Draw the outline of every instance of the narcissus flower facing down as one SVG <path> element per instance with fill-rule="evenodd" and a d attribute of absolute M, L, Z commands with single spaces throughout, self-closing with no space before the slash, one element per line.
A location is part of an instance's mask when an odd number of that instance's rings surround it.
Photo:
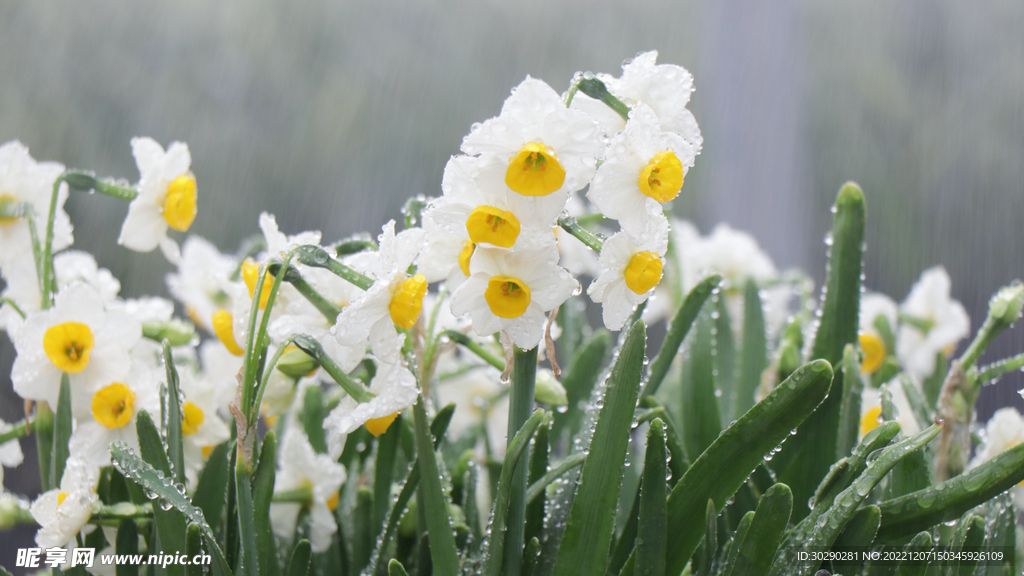
<path fill-rule="evenodd" d="M 545 313 L 554 310 L 579 289 L 579 284 L 568 272 L 558 266 L 558 252 L 554 241 L 546 240 L 533 247 L 512 251 L 500 249 L 478 247 L 470 262 L 471 277 L 452 295 L 451 306 L 452 313 L 458 316 L 470 313 L 475 333 L 484 336 L 504 330 L 520 348 L 529 349 L 537 345 L 543 335 Z"/>
<path fill-rule="evenodd" d="M 900 362 L 907 371 L 920 379 L 926 378 L 934 372 L 936 356 L 940 353 L 949 355 L 962 338 L 966 337 L 970 330 L 970 320 L 963 306 L 950 296 L 951 282 L 948 274 L 943 267 L 935 267 L 924 271 L 899 308 L 903 318 L 897 336 L 897 352 Z"/>
<path fill-rule="evenodd" d="M 636 306 L 649 298 L 661 279 L 665 262 L 664 255 L 668 246 L 668 225 L 665 219 L 648 242 L 639 243 L 625 231 L 618 232 L 604 243 L 599 260 L 599 265 L 604 271 L 589 287 L 588 292 L 594 302 L 603 304 L 603 319 L 606 327 L 611 330 L 620 330 Z"/>
<path fill-rule="evenodd" d="M 133 153 L 140 173 L 140 179 L 137 186 L 138 195 L 131 203 L 118 240 L 119 244 L 137 252 L 149 252 L 159 246 L 170 259 L 179 255 L 178 245 L 167 237 L 168 227 L 181 232 L 188 230 L 197 213 L 197 194 L 195 177 L 190 170 L 191 158 L 187 143 L 173 142 L 165 152 L 161 145 L 151 138 L 138 137 L 131 140 Z"/>
<path fill-rule="evenodd" d="M 36 544 L 42 548 L 63 547 L 73 541 L 78 534 L 85 528 L 92 513 L 92 507 L 100 502 L 96 490 L 98 478 L 91 467 L 79 458 L 69 458 L 59 488 L 42 493 L 31 506 L 30 512 L 40 527 L 36 536 Z"/>
<path fill-rule="evenodd" d="M 373 435 L 378 436 L 387 430 L 399 412 L 410 406 L 417 400 L 417 390 L 416 381 L 409 369 L 399 364 L 380 362 L 377 368 L 377 372 L 371 382 L 369 389 L 376 396 L 368 402 L 357 403 L 351 396 L 346 396 L 324 421 L 324 427 L 328 432 L 328 440 L 329 450 L 333 457 L 340 457 L 347 435 L 364 424 Z"/>
<path fill-rule="evenodd" d="M 463 139 L 462 149 L 464 153 L 494 155 L 506 163 L 504 181 L 510 189 L 521 195 L 540 197 L 560 191 L 572 192 L 581 189 L 590 181 L 596 167 L 596 159 L 603 150 L 600 126 L 584 113 L 566 108 L 560 96 L 543 81 L 527 77 L 505 102 L 499 116 L 473 126 L 472 132 Z"/>
<path fill-rule="evenodd" d="M 287 492 L 299 490 L 308 490 L 309 499 L 307 503 L 276 502 L 272 504 L 270 514 L 274 533 L 281 538 L 294 537 L 298 515 L 304 507 L 310 512 L 310 541 L 313 553 L 325 552 L 330 546 L 332 536 L 337 529 L 334 513 L 339 501 L 338 492 L 346 477 L 346 469 L 326 455 L 316 453 L 303 433 L 296 428 L 290 427 L 285 431 L 278 450 L 278 467 L 274 486 L 276 492 Z"/>
<path fill-rule="evenodd" d="M 177 271 L 166 276 L 167 287 L 172 295 L 185 306 L 186 314 L 195 324 L 208 332 L 213 332 L 212 316 L 219 310 L 230 309 L 230 299 L 225 289 L 226 284 L 236 265 L 233 259 L 223 254 L 210 242 L 196 235 L 190 235 L 182 245 L 182 257 L 177 267 Z"/>

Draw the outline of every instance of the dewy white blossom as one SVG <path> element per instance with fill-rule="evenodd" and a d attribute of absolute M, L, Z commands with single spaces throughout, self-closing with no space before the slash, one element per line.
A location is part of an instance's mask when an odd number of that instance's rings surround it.
<path fill-rule="evenodd" d="M 75 282 L 84 282 L 94 288 L 100 295 L 105 303 L 113 302 L 117 297 L 121 288 L 121 284 L 108 269 L 99 267 L 94 257 L 86 252 L 70 250 L 54 255 L 54 272 L 58 291 L 63 289 Z"/>
<path fill-rule="evenodd" d="M 308 507 L 310 515 L 310 540 L 312 551 L 318 553 L 326 551 L 330 546 L 332 536 L 337 529 L 333 511 L 338 506 L 338 492 L 346 477 L 345 468 L 326 455 L 316 454 L 304 434 L 295 427 L 288 427 L 284 433 L 278 452 L 278 468 L 274 484 L 276 493 L 308 488 L 311 498 Z M 270 513 L 274 534 L 281 538 L 292 538 L 295 532 L 298 515 L 305 505 L 300 503 L 276 502 L 271 505 Z"/>
<path fill-rule="evenodd" d="M 127 378 L 129 369 L 129 352 L 141 338 L 141 324 L 122 313 L 105 311 L 102 299 L 93 288 L 85 284 L 76 283 L 57 294 L 53 308 L 31 314 L 13 338 L 17 354 L 11 376 L 14 389 L 23 398 L 49 402 L 52 407 L 56 406 L 63 371 L 69 374 L 73 406 L 89 402 L 96 387 Z"/>
<path fill-rule="evenodd" d="M 234 390 L 202 380 L 189 370 L 179 370 L 180 385 L 185 401 L 181 406 L 183 420 L 181 428 L 186 472 L 190 485 L 194 485 L 198 478 L 198 473 L 202 469 L 207 451 L 230 438 L 230 430 L 217 412 L 229 403 L 234 394 Z"/>
<path fill-rule="evenodd" d="M 915 417 L 908 400 L 899 381 L 895 379 L 885 386 L 891 394 L 892 401 L 897 413 L 897 421 L 901 427 L 901 431 L 907 436 L 911 436 L 920 432 L 921 428 Z M 881 389 L 866 386 L 862 392 L 861 405 L 861 422 L 859 435 L 861 438 L 880 424 L 882 411 Z"/>
<path fill-rule="evenodd" d="M 661 204 L 673 200 L 682 188 L 686 172 L 694 163 L 696 152 L 688 142 L 678 135 L 661 129 L 656 115 L 650 107 L 642 103 L 634 107 L 624 130 L 611 139 L 606 161 L 599 167 L 586 197 L 607 217 L 618 220 L 622 228 L 641 241 L 649 240 L 665 219 Z"/>
<path fill-rule="evenodd" d="M 96 492 L 98 478 L 92 468 L 80 459 L 73 457 L 68 459 L 59 488 L 42 493 L 31 506 L 30 512 L 40 527 L 36 536 L 36 544 L 42 548 L 63 547 L 72 542 L 75 538 L 86 526 L 92 512 L 93 506 L 99 504 L 99 498 Z"/>
<path fill-rule="evenodd" d="M 544 196 L 558 192 L 575 192 L 588 184 L 596 168 L 596 159 L 603 151 L 602 132 L 597 123 L 584 113 L 566 108 L 560 96 L 543 81 L 527 77 L 504 103 L 499 116 L 475 125 L 462 142 L 462 152 L 473 155 L 482 154 L 493 155 L 505 162 L 505 183 L 515 192 L 528 196 Z"/>
<path fill-rule="evenodd" d="M 0 492 L 4 491 L 3 490 L 4 473 L 3 468 L 8 467 L 13 468 L 18 466 L 22 463 L 23 455 L 18 440 L 15 439 L 0 445 Z M 0 434 L 6 433 L 13 429 L 12 425 L 4 421 L 0 420 Z"/>
<path fill-rule="evenodd" d="M 395 224 L 393 220 L 383 227 L 383 231 L 379 238 L 379 261 L 372 272 L 375 277 L 374 285 L 341 312 L 334 327 L 335 336 L 342 347 L 354 352 L 336 360 L 345 371 L 353 369 L 363 356 L 362 347 L 368 338 L 372 353 L 382 361 L 394 364 L 400 360 L 401 339 L 395 327 L 396 324 L 406 329 L 411 328 L 416 322 L 422 310 L 422 300 L 426 292 L 427 285 L 425 275 L 419 274 L 408 276 L 407 270 L 418 254 L 424 243 L 424 234 L 421 228 L 411 228 L 396 235 L 394 231 Z"/>
<path fill-rule="evenodd" d="M 597 78 L 604 82 L 610 93 L 628 104 L 643 103 L 651 107 L 657 115 L 663 130 L 677 133 L 693 146 L 694 150 L 699 153 L 702 143 L 702 137 L 694 116 L 686 107 L 694 88 L 692 75 L 682 66 L 668 64 L 656 65 L 657 51 L 642 53 L 622 65 L 623 73 L 619 79 L 606 74 L 598 74 Z M 572 107 L 584 110 L 604 125 L 610 135 L 623 129 L 623 119 L 604 104 L 578 92 L 572 101 Z"/>
<path fill-rule="evenodd" d="M 878 320 L 883 317 L 888 324 L 890 331 L 895 330 L 898 320 L 898 312 L 896 303 L 886 295 L 874 292 L 866 292 L 861 297 L 859 311 L 859 342 L 864 355 L 862 363 L 862 371 L 871 375 L 878 370 L 887 355 L 895 351 L 886 350 L 885 340 L 877 327 Z"/>
<path fill-rule="evenodd" d="M 589 286 L 588 293 L 594 302 L 603 304 L 602 312 L 605 326 L 611 330 L 620 330 L 637 305 L 646 300 L 661 281 L 664 263 L 664 257 L 668 244 L 668 222 L 662 218 L 662 223 L 647 242 L 637 242 L 627 231 L 621 231 L 605 241 L 599 259 L 599 266 L 605 271 Z"/>
<path fill-rule="evenodd" d="M 897 337 L 897 354 L 901 364 L 907 371 L 920 379 L 926 378 L 934 372 L 936 358 L 939 353 L 950 355 L 960 340 L 968 335 L 970 330 L 970 320 L 964 307 L 950 296 L 951 283 L 947 271 L 940 266 L 925 270 L 900 307 L 900 312 L 906 319 L 901 322 Z"/>
<path fill-rule="evenodd" d="M 982 445 L 978 447 L 976 454 L 967 468 L 974 468 L 993 458 L 1024 441 L 1024 419 L 1015 407 L 1007 407 L 996 410 L 986 425 Z M 1010 489 L 1014 504 L 1018 510 L 1024 510 L 1024 486 L 1019 484 Z"/>
<path fill-rule="evenodd" d="M 717 225 L 707 237 L 701 237 L 680 246 L 680 258 L 684 276 L 684 290 L 688 291 L 708 273 L 717 272 L 723 276 L 726 288 L 741 289 L 748 278 L 752 278 L 760 283 L 777 278 L 778 272 L 771 259 L 759 246 L 753 236 L 746 232 L 735 230 L 727 224 L 722 223 Z"/>
<path fill-rule="evenodd" d="M 41 306 L 41 294 L 34 257 L 30 250 L 9 261 L 1 270 L 6 285 L 0 296 L 14 303 L 0 302 L 0 330 L 4 330 L 12 337 L 24 323 L 23 315 L 38 311 Z"/>
<path fill-rule="evenodd" d="M 64 171 L 64 166 L 55 162 L 37 162 L 30 156 L 28 148 L 16 140 L 0 145 L 0 202 L 26 203 L 31 206 L 39 243 L 44 242 L 54 182 Z M 0 270 L 5 270 L 9 262 L 26 253 L 32 254 L 33 246 L 28 221 L 24 218 L 0 218 Z M 63 207 L 69 193 L 67 185 L 63 183 L 59 187 L 54 225 L 53 252 L 57 252 L 71 245 L 73 241 L 71 222 Z"/>
<path fill-rule="evenodd" d="M 212 318 L 214 313 L 222 309 L 230 309 L 230 300 L 225 290 L 236 264 L 232 258 L 224 255 L 210 242 L 196 235 L 190 235 L 183 243 L 181 260 L 178 264 L 176 273 L 171 273 L 166 276 L 166 283 L 171 294 L 184 305 L 187 316 L 198 326 L 208 332 L 213 332 Z"/>
<path fill-rule="evenodd" d="M 340 457 L 347 435 L 366 423 L 369 430 L 376 436 L 384 432 L 400 411 L 412 405 L 416 400 L 418 391 L 415 378 L 409 370 L 400 364 L 380 362 L 377 367 L 377 371 L 368 388 L 375 396 L 371 401 L 360 403 L 350 396 L 346 396 L 324 421 L 324 427 L 328 432 L 329 451 L 334 458 Z"/>
<path fill-rule="evenodd" d="M 167 237 L 168 228 L 186 232 L 197 214 L 196 181 L 190 170 L 191 157 L 187 144 L 174 141 L 165 152 L 162 146 L 151 138 L 137 137 L 131 140 L 132 149 L 140 175 L 137 187 L 138 195 L 131 203 L 118 240 L 119 244 L 137 252 L 148 252 L 160 246 L 165 255 L 173 261 L 181 257 L 177 244 Z"/>
<path fill-rule="evenodd" d="M 527 350 L 536 346 L 543 335 L 545 313 L 554 310 L 580 287 L 567 271 L 558 266 L 558 252 L 554 242 L 549 240 L 536 246 L 513 251 L 501 249 L 478 247 L 470 263 L 471 277 L 452 295 L 451 306 L 452 313 L 459 316 L 471 314 L 474 332 L 483 337 L 503 330 L 509 335 L 516 346 Z"/>
<path fill-rule="evenodd" d="M 424 275 L 428 283 L 446 281 L 448 290 L 453 291 L 468 277 L 468 264 L 476 245 L 467 237 L 454 234 L 441 226 L 425 211 L 422 227 L 425 232 L 427 244 L 424 248 L 418 261 L 417 270 Z"/>

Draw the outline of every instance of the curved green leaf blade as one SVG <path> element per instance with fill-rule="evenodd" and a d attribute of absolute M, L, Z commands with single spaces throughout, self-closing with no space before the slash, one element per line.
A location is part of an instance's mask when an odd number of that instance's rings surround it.
<path fill-rule="evenodd" d="M 276 543 L 273 532 L 270 515 L 271 502 L 274 490 L 276 471 L 276 450 L 277 444 L 275 431 L 271 430 L 265 436 L 262 445 L 252 487 L 254 530 L 256 534 L 259 560 L 260 574 L 266 576 L 277 576 L 280 572 L 276 551 Z"/>
<path fill-rule="evenodd" d="M 614 529 L 614 519 L 643 366 L 646 341 L 646 328 L 643 321 L 637 321 L 629 330 L 608 380 L 603 405 L 597 419 L 587 459 L 584 463 L 578 488 L 570 510 L 566 528 L 558 551 L 553 574 L 557 576 L 599 576 L 603 574 Z"/>
<path fill-rule="evenodd" d="M 718 544 L 717 536 L 718 534 L 717 510 L 713 500 L 709 500 L 706 510 L 705 523 L 706 529 L 704 538 L 698 550 L 699 561 L 699 566 L 696 572 L 696 576 L 711 576 L 715 558 L 717 554 Z"/>
<path fill-rule="evenodd" d="M 724 576 L 762 576 L 767 573 L 780 545 L 793 508 L 793 498 L 791 490 L 784 484 L 775 484 L 762 496 L 752 517 L 745 529 L 739 530 L 729 556 L 734 556 L 729 569 Z"/>
<path fill-rule="evenodd" d="M 928 565 L 924 563 L 918 562 L 905 563 L 901 562 L 896 568 L 895 572 L 895 576 L 925 576 L 928 569 Z M 928 532 L 921 532 L 916 535 L 904 549 L 905 551 L 920 550 L 927 550 L 932 548 L 934 544 L 933 535 Z"/>
<path fill-rule="evenodd" d="M 461 570 L 445 496 L 441 486 L 441 480 L 431 435 L 429 431 L 423 397 L 421 393 L 414 408 L 415 439 L 422 485 L 421 490 L 430 542 L 430 554 L 435 574 L 456 574 Z"/>
<path fill-rule="evenodd" d="M 842 397 L 839 415 L 838 437 L 835 455 L 837 459 L 846 458 L 857 444 L 861 422 L 861 398 L 864 387 L 857 348 L 849 343 L 844 349 L 841 373 Z"/>
<path fill-rule="evenodd" d="M 166 371 L 167 386 L 166 411 L 165 417 L 166 429 L 166 450 L 175 482 L 184 484 L 186 480 L 185 474 L 184 455 L 182 436 L 182 425 L 183 421 L 181 399 L 182 397 L 179 384 L 179 378 L 174 363 L 169 342 L 165 340 L 163 344 L 163 359 Z"/>
<path fill-rule="evenodd" d="M 311 545 L 309 540 L 303 539 L 296 544 L 293 550 L 288 566 L 287 576 L 308 576 L 311 566 Z"/>
<path fill-rule="evenodd" d="M 744 315 L 739 374 L 733 392 L 732 418 L 743 414 L 753 406 L 755 393 L 760 383 L 762 373 L 768 365 L 767 341 L 762 301 L 757 283 L 752 277 L 747 282 L 744 288 Z"/>
<path fill-rule="evenodd" d="M 171 464 L 164 449 L 163 440 L 156 425 L 147 411 L 141 410 L 136 417 L 136 427 L 142 459 L 153 467 L 160 481 L 176 493 L 174 476 L 171 472 Z M 154 506 L 154 520 L 162 551 L 178 554 L 183 553 L 185 549 L 186 518 L 174 508 L 166 510 L 159 506 Z M 183 576 L 184 566 L 168 566 L 168 573 L 172 576 Z M 122 472 L 127 479 L 131 479 L 123 469 Z"/>
<path fill-rule="evenodd" d="M 581 424 L 583 416 L 582 406 L 589 398 L 593 389 L 605 367 L 606 359 L 611 343 L 611 335 L 606 331 L 601 329 L 584 342 L 562 382 L 567 394 L 568 404 L 564 413 L 554 412 L 551 435 L 556 444 L 561 441 L 563 433 L 567 431 L 570 438 L 575 435 Z"/>
<path fill-rule="evenodd" d="M 667 544 L 666 469 L 666 454 L 664 424 L 661 419 L 655 419 L 651 424 L 648 431 L 643 476 L 640 491 L 640 501 L 636 547 L 638 556 L 634 574 L 638 576 L 664 576 Z"/>
<path fill-rule="evenodd" d="M 71 400 L 70 395 L 70 382 L 67 372 L 62 375 L 57 407 L 53 424 L 52 448 L 50 469 L 52 475 L 50 483 L 55 488 L 60 486 L 64 470 L 69 455 L 69 442 L 72 432 L 73 425 Z"/>
<path fill-rule="evenodd" d="M 709 310 L 705 310 L 699 316 L 689 340 L 689 356 L 684 361 L 682 375 L 682 425 L 684 448 L 688 454 L 701 454 L 718 437 L 722 430 L 722 423 L 720 414 L 716 381 L 713 328 L 714 321 Z"/>

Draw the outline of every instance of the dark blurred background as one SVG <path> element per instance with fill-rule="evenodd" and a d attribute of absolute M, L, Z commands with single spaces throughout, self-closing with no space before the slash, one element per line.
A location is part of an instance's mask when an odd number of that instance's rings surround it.
<path fill-rule="evenodd" d="M 800 266 L 821 283 L 830 205 L 843 181 L 859 181 L 868 198 L 866 285 L 901 301 L 923 269 L 942 263 L 953 277 L 953 292 L 980 326 L 990 294 L 1014 278 L 1023 276 L 1024 154 L 1024 4 L 1016 0 L 967 3 L 952 0 L 862 1 L 809 0 L 616 3 L 471 0 L 284 3 L 268 0 L 122 2 L 105 0 L 75 3 L 41 0 L 0 3 L 0 142 L 20 138 L 36 157 L 135 181 L 138 176 L 128 142 L 135 135 L 188 142 L 200 191 L 200 213 L 191 229 L 231 253 L 242 237 L 257 232 L 256 218 L 263 209 L 275 213 L 284 232 L 321 229 L 329 241 L 363 229 L 376 233 L 412 194 L 437 195 L 443 167 L 473 123 L 497 114 L 507 93 L 529 73 L 563 92 L 577 69 L 620 74 L 620 63 L 639 52 L 658 48 L 661 62 L 684 65 L 695 75 L 696 91 L 691 102 L 706 143 L 675 207 L 676 214 L 694 219 L 705 233 L 719 220 L 753 233 L 781 268 Z M 115 245 L 126 206 L 115 199 L 74 194 L 66 206 L 76 226 L 76 248 L 90 251 L 122 281 L 123 295 L 166 294 L 162 279 L 169 267 L 159 253 L 138 255 Z M 22 403 L 10 392 L 11 346 L 0 336 L 0 418 L 18 421 Z M 1022 405 L 1017 374 L 982 392 L 982 418 L 1001 405 Z M 33 450 L 26 444 L 26 463 L 5 473 L 10 490 L 32 497 L 37 481 Z M 991 360 L 1024 350 L 1024 337 L 1019 329 L 1001 337 L 983 360 Z M 32 545 L 32 531 L 0 534 L 0 550 Z M 13 565 L 13 559 L 0 552 L 0 564 Z"/>

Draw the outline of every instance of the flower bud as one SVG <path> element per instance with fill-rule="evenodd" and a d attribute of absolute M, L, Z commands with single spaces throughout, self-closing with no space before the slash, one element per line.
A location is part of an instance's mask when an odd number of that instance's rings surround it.
<path fill-rule="evenodd" d="M 88 191 L 88 190 L 92 190 L 98 186 L 98 184 L 94 174 L 83 172 L 69 172 L 64 175 L 64 180 L 72 189 Z"/>
<path fill-rule="evenodd" d="M 277 365 L 278 370 L 292 378 L 300 378 L 306 376 L 320 366 L 317 361 L 309 355 L 296 347 L 290 347 L 281 356 Z"/>
<path fill-rule="evenodd" d="M 534 398 L 536 402 L 542 403 L 552 406 L 563 406 L 568 403 L 566 391 L 550 369 L 540 368 L 537 372 Z"/>
<path fill-rule="evenodd" d="M 1024 285 L 1019 280 L 1015 280 L 1013 283 L 1000 289 L 992 298 L 989 303 L 989 316 L 996 320 L 1008 325 L 1014 323 L 1021 315 L 1024 304 Z"/>
<path fill-rule="evenodd" d="M 194 326 L 189 322 L 178 319 L 172 319 L 166 322 L 155 321 L 143 323 L 143 333 L 144 337 L 160 342 L 166 339 L 173 346 L 183 346 L 189 344 L 196 335 Z"/>

